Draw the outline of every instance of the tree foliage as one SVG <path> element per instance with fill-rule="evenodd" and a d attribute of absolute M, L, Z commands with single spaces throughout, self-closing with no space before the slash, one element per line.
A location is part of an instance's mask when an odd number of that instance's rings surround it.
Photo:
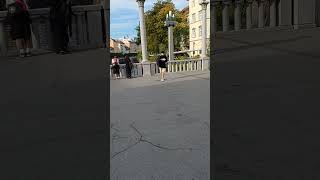
<path fill-rule="evenodd" d="M 149 54 L 157 54 L 163 51 L 167 52 L 168 46 L 168 29 L 164 26 L 164 22 L 169 11 L 172 11 L 175 15 L 177 23 L 176 27 L 174 27 L 174 41 L 175 51 L 181 50 L 181 44 L 188 44 L 189 38 L 189 26 L 187 20 L 187 14 L 183 13 L 175 8 L 175 6 L 171 0 L 158 0 L 153 6 L 150 10 L 145 13 L 145 19 L 147 39 L 147 46 Z M 136 41 L 140 43 L 140 29 L 139 25 L 136 29 L 137 33 Z"/>

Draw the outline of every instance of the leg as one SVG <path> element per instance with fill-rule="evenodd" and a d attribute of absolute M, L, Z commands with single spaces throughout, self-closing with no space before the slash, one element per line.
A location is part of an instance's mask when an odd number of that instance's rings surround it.
<path fill-rule="evenodd" d="M 20 57 L 24 57 L 25 55 L 25 53 L 24 46 L 25 48 L 24 44 L 24 40 L 22 39 L 16 39 L 16 44 L 18 51 L 19 49 Z"/>

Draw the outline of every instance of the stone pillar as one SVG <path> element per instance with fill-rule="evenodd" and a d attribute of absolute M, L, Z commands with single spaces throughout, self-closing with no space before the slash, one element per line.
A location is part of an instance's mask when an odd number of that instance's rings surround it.
<path fill-rule="evenodd" d="M 147 45 L 146 32 L 145 21 L 144 10 L 144 6 L 145 0 L 136 0 L 136 1 L 138 4 L 139 8 L 140 26 L 140 34 L 141 40 L 142 56 L 143 74 L 143 76 L 151 76 L 151 65 L 148 60 Z"/>
<path fill-rule="evenodd" d="M 270 27 L 275 27 L 276 25 L 276 0 L 270 0 Z"/>
<path fill-rule="evenodd" d="M 141 40 L 142 56 L 142 62 L 148 62 L 147 53 L 147 47 L 146 30 L 145 23 L 144 10 L 144 6 L 145 0 L 137 0 L 137 1 L 139 8 L 140 25 L 140 34 Z"/>
<path fill-rule="evenodd" d="M 259 8 L 258 15 L 258 28 L 264 28 L 265 21 L 263 20 L 265 20 L 264 17 L 264 0 L 260 0 L 258 3 L 258 10 Z"/>
<path fill-rule="evenodd" d="M 240 0 L 236 0 L 235 3 L 235 7 L 234 18 L 234 22 L 235 22 L 234 24 L 235 28 L 234 26 L 235 31 L 239 31 L 241 28 L 241 7 L 242 1 Z"/>
<path fill-rule="evenodd" d="M 252 27 L 252 0 L 247 0 L 246 3 L 246 25 L 247 29 L 251 29 Z"/>
<path fill-rule="evenodd" d="M 207 6 L 209 2 L 208 2 L 204 0 L 200 3 L 200 4 L 202 8 L 202 28 L 201 26 L 202 30 L 202 44 L 201 57 L 202 59 L 208 56 L 206 54 L 207 46 L 207 18 L 206 19 L 207 15 Z"/>
<path fill-rule="evenodd" d="M 223 32 L 229 31 L 229 9 L 230 1 L 228 0 L 224 0 L 223 3 L 223 21 L 222 19 L 223 23 Z"/>

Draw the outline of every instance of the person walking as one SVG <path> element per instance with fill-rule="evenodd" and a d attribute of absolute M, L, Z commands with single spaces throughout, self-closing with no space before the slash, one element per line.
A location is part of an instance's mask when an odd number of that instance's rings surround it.
<path fill-rule="evenodd" d="M 117 56 L 114 56 L 113 60 L 112 58 L 112 69 L 114 76 L 115 74 L 116 79 L 119 79 L 120 77 L 120 73 L 119 58 L 118 60 Z"/>
<path fill-rule="evenodd" d="M 10 27 L 10 35 L 12 39 L 16 41 L 16 45 L 19 52 L 19 56 L 23 58 L 23 57 L 27 57 L 31 56 L 32 41 L 31 40 L 31 23 L 32 23 L 28 9 L 28 7 L 27 3 L 23 0 L 7 0 L 8 7 L 8 11 L 7 16 L 5 21 Z"/>
<path fill-rule="evenodd" d="M 127 78 L 131 79 L 132 77 L 131 78 L 132 69 L 133 65 L 128 55 L 126 55 L 125 58 L 126 70 Z"/>
<path fill-rule="evenodd" d="M 70 1 L 68 0 L 58 0 L 54 1 L 49 1 L 50 10 L 50 14 L 51 30 L 53 32 L 54 40 L 54 47 L 57 54 L 66 54 L 70 52 L 68 49 L 69 37 L 69 35 L 72 36 L 72 6 Z"/>
<path fill-rule="evenodd" d="M 164 52 L 161 52 L 160 56 L 158 57 L 157 64 L 159 67 L 161 79 L 162 83 L 165 79 L 164 76 L 166 71 L 168 59 L 166 55 L 165 56 Z"/>

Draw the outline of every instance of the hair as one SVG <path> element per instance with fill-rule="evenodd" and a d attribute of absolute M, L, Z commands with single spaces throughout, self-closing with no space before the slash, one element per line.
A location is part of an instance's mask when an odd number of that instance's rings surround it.
<path fill-rule="evenodd" d="M 163 51 L 160 52 L 163 54 L 165 54 L 165 52 Z"/>

